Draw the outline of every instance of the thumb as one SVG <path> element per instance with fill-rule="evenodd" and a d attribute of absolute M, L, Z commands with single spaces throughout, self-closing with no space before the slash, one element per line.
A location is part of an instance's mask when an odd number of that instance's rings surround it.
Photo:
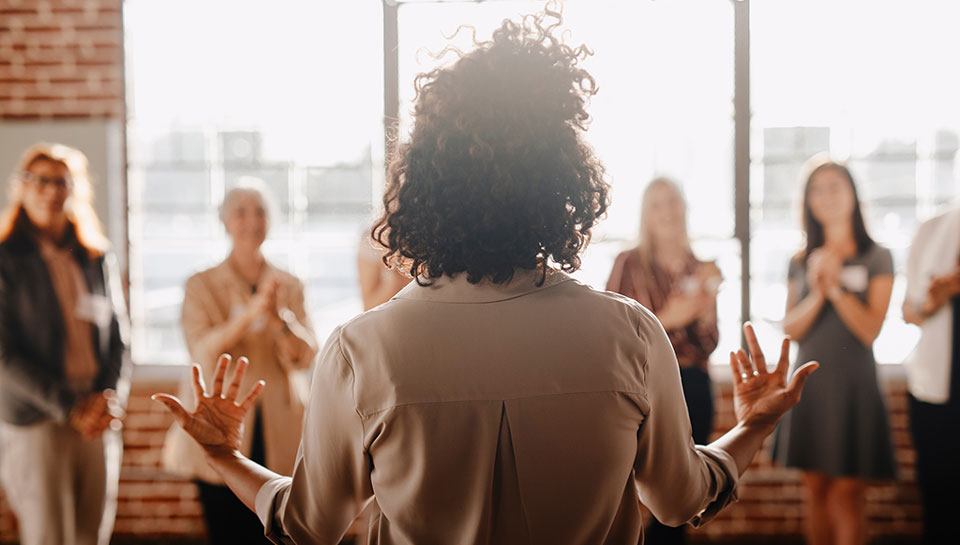
<path fill-rule="evenodd" d="M 807 379 L 819 366 L 818 362 L 812 361 L 805 364 L 795 371 L 788 387 L 788 391 L 789 395 L 799 401 L 802 390 Z"/>
<path fill-rule="evenodd" d="M 180 400 L 175 397 L 168 394 L 155 394 L 150 397 L 155 401 L 159 402 L 165 406 L 173 415 L 177 422 L 183 425 L 190 417 L 189 415 L 181 403 Z"/>

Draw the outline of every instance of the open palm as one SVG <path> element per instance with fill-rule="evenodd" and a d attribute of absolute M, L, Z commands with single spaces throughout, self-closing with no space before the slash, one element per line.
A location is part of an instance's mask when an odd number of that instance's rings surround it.
<path fill-rule="evenodd" d="M 752 325 L 748 322 L 743 328 L 750 354 L 741 349 L 730 353 L 730 364 L 733 377 L 735 414 L 739 423 L 773 428 L 784 413 L 798 403 L 806 378 L 820 365 L 815 362 L 809 362 L 797 369 L 788 385 L 787 376 L 789 364 L 789 338 L 784 338 L 778 363 L 772 373 L 767 370 L 766 361 L 761 351 Z"/>
<path fill-rule="evenodd" d="M 181 427 L 206 450 L 239 449 L 242 436 L 244 418 L 265 386 L 263 380 L 256 383 L 242 401 L 238 402 L 239 390 L 249 363 L 245 357 L 239 358 L 236 368 L 225 392 L 223 388 L 228 367 L 231 361 L 231 356 L 225 354 L 220 356 L 215 370 L 212 391 L 207 394 L 199 365 L 194 364 L 192 368 L 193 385 L 197 406 L 192 413 L 187 411 L 178 398 L 167 394 L 153 394 L 153 399 L 162 403 L 169 409 Z"/>

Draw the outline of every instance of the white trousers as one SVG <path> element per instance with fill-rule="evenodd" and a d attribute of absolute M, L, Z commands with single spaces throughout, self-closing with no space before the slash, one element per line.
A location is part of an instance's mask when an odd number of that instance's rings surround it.
<path fill-rule="evenodd" d="M 51 422 L 26 426 L 0 425 L 0 479 L 11 507 L 18 517 L 21 545 L 108 545 L 112 533 L 116 511 L 122 442 L 119 432 L 108 431 L 98 438 L 86 440 L 70 426 Z"/>

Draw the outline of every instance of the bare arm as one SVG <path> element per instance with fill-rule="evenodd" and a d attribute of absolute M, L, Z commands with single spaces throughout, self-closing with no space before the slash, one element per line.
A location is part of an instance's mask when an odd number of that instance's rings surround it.
<path fill-rule="evenodd" d="M 788 285 L 788 294 L 786 310 L 783 322 L 784 333 L 795 340 L 800 340 L 805 336 L 819 315 L 826 300 L 821 291 L 812 287 L 811 292 L 803 299 L 799 301 L 799 287 L 796 282 L 790 281 Z"/>
<path fill-rule="evenodd" d="M 866 346 L 870 346 L 876 338 L 882 327 L 890 301 L 893 283 L 893 275 L 876 275 L 869 281 L 866 304 L 853 294 L 843 291 L 838 285 L 834 285 L 828 292 L 828 297 L 846 327 Z"/>
<path fill-rule="evenodd" d="M 358 278 L 364 310 L 368 310 L 387 301 L 411 281 L 410 278 L 395 270 L 388 270 L 381 262 L 368 259 L 359 254 L 357 261 Z"/>

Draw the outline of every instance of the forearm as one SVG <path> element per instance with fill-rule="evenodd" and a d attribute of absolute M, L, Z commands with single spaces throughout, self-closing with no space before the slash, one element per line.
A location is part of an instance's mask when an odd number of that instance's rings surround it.
<path fill-rule="evenodd" d="M 818 292 L 813 292 L 789 310 L 784 316 L 783 325 L 784 332 L 794 340 L 798 340 L 805 336 L 815 322 L 823 307 L 825 300 L 823 296 Z"/>
<path fill-rule="evenodd" d="M 253 317 L 246 312 L 222 324 L 212 327 L 195 340 L 195 346 L 191 348 L 191 353 L 202 354 L 209 354 L 213 358 L 220 354 L 225 353 L 232 347 L 239 343 L 251 324 Z"/>
<path fill-rule="evenodd" d="M 773 431 L 773 427 L 758 425 L 747 425 L 739 423 L 728 432 L 709 445 L 712 447 L 719 448 L 727 452 L 735 461 L 741 476 L 746 471 L 749 465 L 761 447 L 766 437 Z"/>
<path fill-rule="evenodd" d="M 839 291 L 830 298 L 831 302 L 845 326 L 866 346 L 870 346 L 876 338 L 883 324 L 884 314 L 875 311 L 858 299 L 855 295 L 843 291 Z"/>
<path fill-rule="evenodd" d="M 902 310 L 905 323 L 921 326 L 929 316 L 920 308 L 913 304 L 908 300 L 904 302 Z"/>
<path fill-rule="evenodd" d="M 231 490 L 251 511 L 255 511 L 255 503 L 257 494 L 262 486 L 267 482 L 281 476 L 248 459 L 236 450 L 232 449 L 222 451 L 206 450 L 206 458 L 209 464 L 224 481 Z"/>

